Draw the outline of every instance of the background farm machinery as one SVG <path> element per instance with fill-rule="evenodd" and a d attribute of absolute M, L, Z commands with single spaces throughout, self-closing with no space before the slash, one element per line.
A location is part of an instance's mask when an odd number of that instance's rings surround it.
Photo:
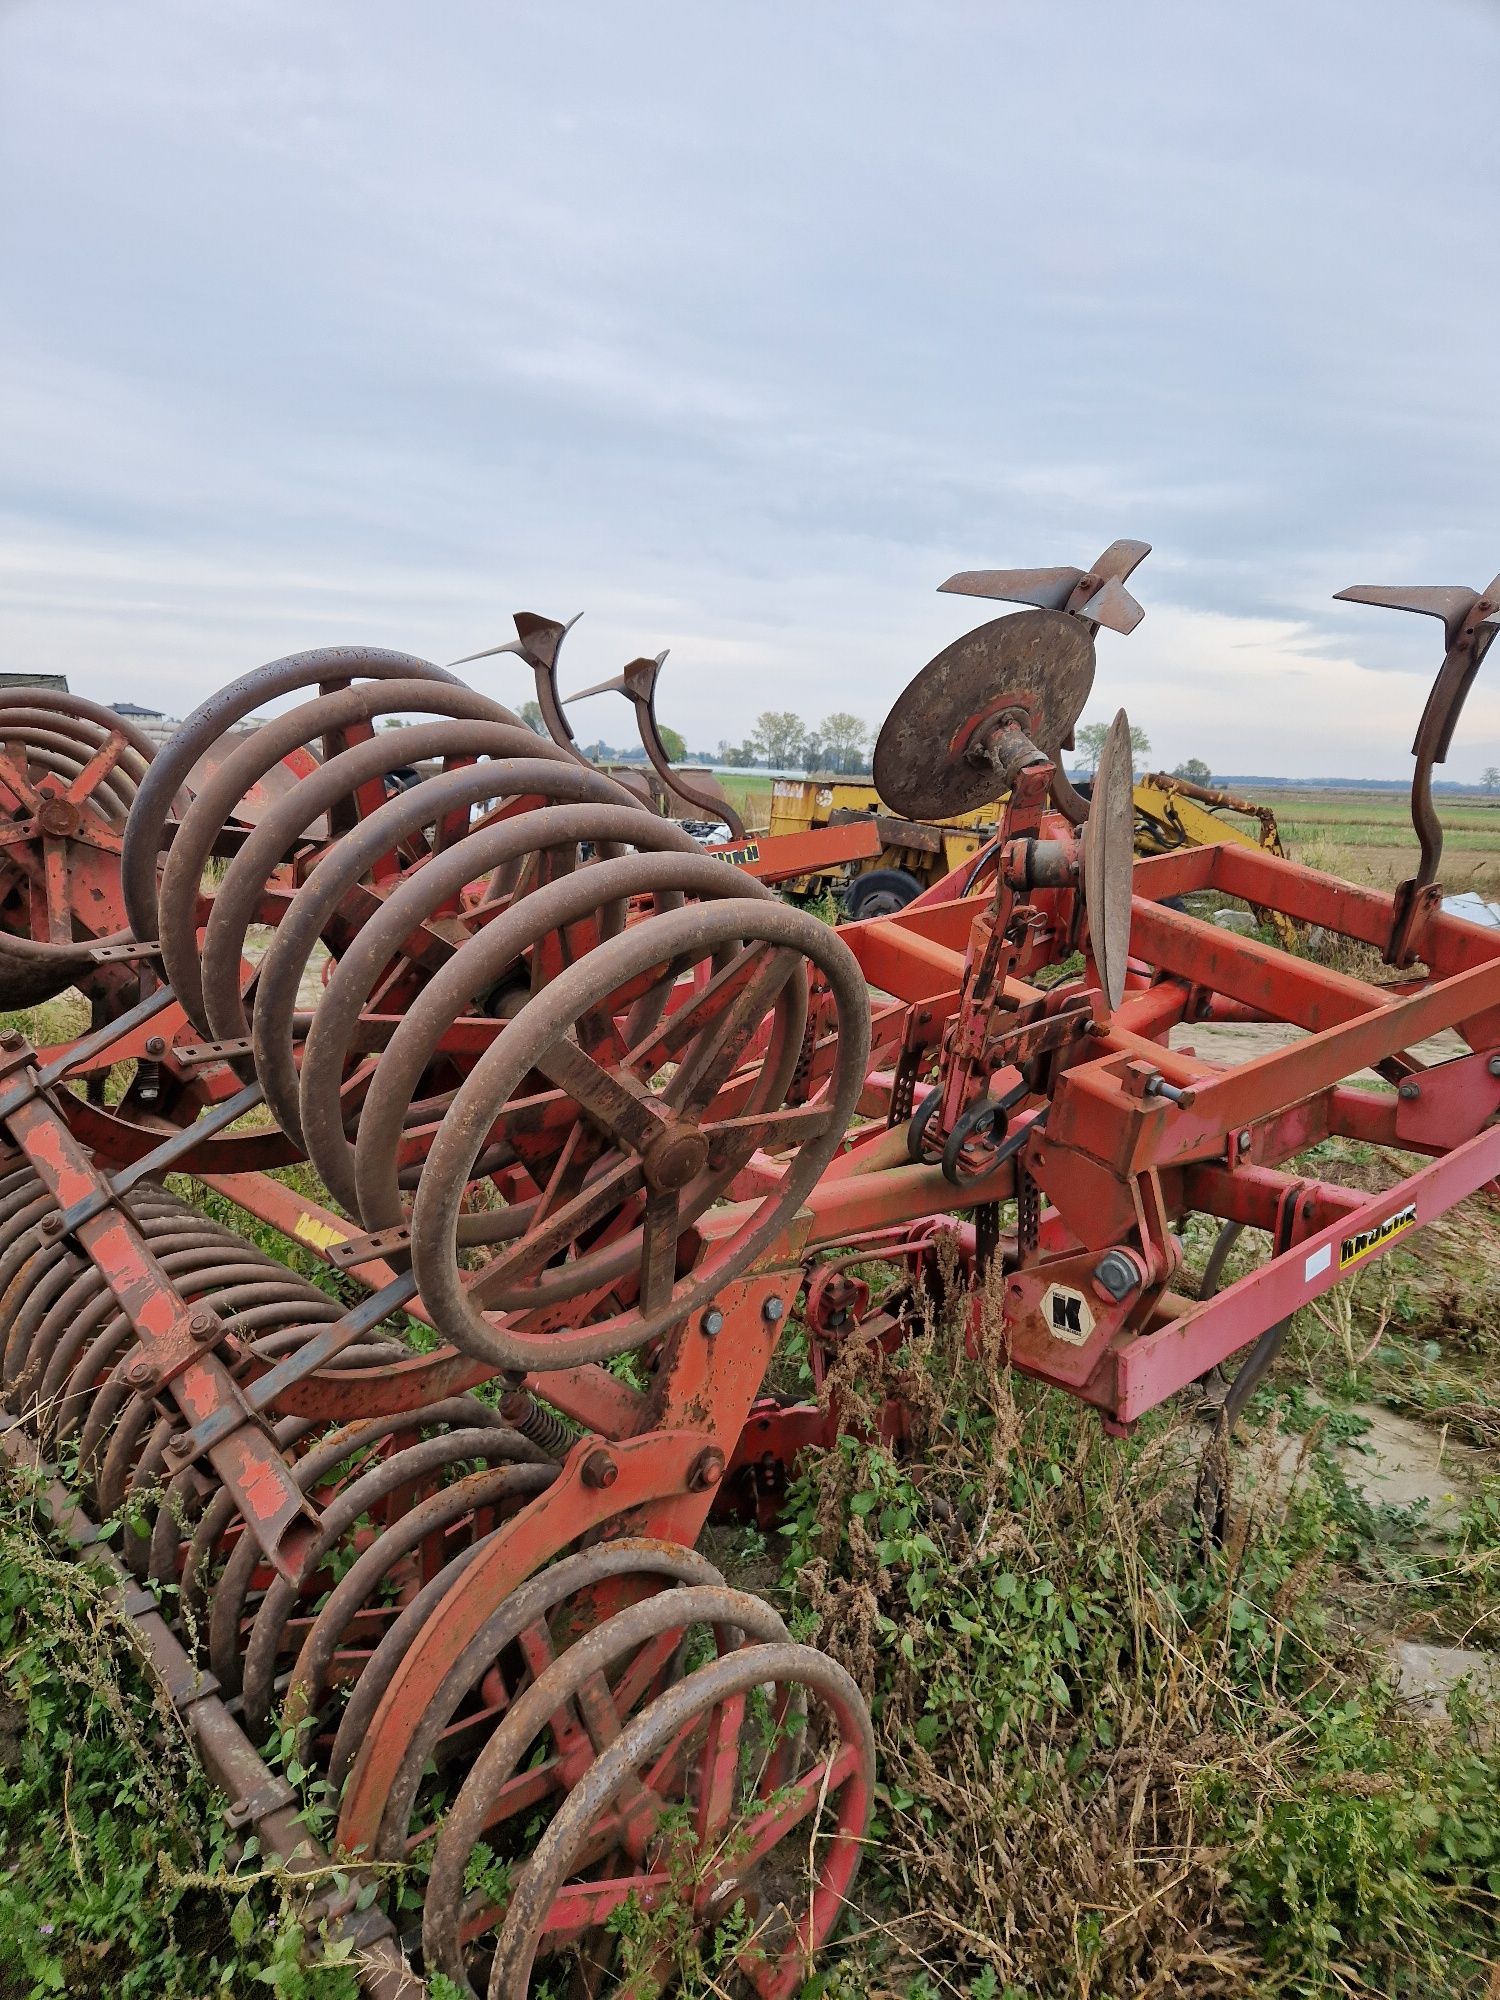
<path fill-rule="evenodd" d="M 1058 763 L 1094 679 L 1096 628 L 1139 621 L 1125 582 L 1145 548 L 1118 543 L 1093 570 L 977 573 L 948 586 L 1028 603 L 947 646 L 907 690 L 880 735 L 875 782 L 896 811 L 934 824 L 1007 794 L 998 836 L 968 866 L 901 911 L 836 931 L 773 896 L 730 822 L 732 865 L 581 759 L 554 690 L 561 625 L 517 620 L 550 737 L 442 669 L 400 654 L 341 648 L 280 660 L 211 697 L 154 759 L 113 717 L 70 698 L 16 700 L 4 733 L 6 1000 L 16 1007 L 77 984 L 92 1006 L 90 1032 L 57 1048 L 0 1036 L 0 1330 L 7 1452 L 41 1469 L 60 1529 L 89 1548 L 112 1516 L 121 1603 L 243 1829 L 302 1868 L 323 1862 L 267 1742 L 328 1786 L 348 1893 L 324 1902 L 375 1995 L 415 1994 L 432 1973 L 509 2000 L 555 1972 L 586 1993 L 656 1993 L 711 1938 L 725 1988 L 793 1995 L 848 1904 L 874 1788 L 871 1726 L 853 1682 L 694 1549 L 710 1513 L 770 1512 L 795 1453 L 831 1439 L 838 1409 L 770 1395 L 766 1372 L 791 1316 L 804 1320 L 818 1373 L 846 1342 L 899 1340 L 906 1304 L 942 1260 L 1001 1327 L 1012 1365 L 1086 1400 L 1117 1430 L 1235 1356 L 1221 1439 L 1299 1307 L 1500 1172 L 1500 937 L 1442 914 L 1429 780 L 1494 630 L 1495 590 L 1360 594 L 1443 617 L 1449 648 L 1416 740 L 1419 873 L 1391 898 L 1229 841 L 1135 859 L 1128 725 L 1118 717 L 1085 802 Z M 1379 985 L 1200 921 L 1176 904 L 1209 888 L 1372 947 L 1399 976 Z M 1194 1212 L 1269 1238 L 1268 1260 L 1222 1289 L 1185 1271 L 1182 1226 Z M 169 1174 L 209 1187 L 322 1261 L 315 1285 L 169 1189 Z M 1401 1155 L 1399 1182 L 1378 1195 L 1303 1172 L 1297 1161 L 1333 1134 Z M 1272 1020 L 1305 1031 L 1292 1045 L 1224 1069 L 1184 1045 L 1195 1023 Z M 1453 1027 L 1470 1053 L 1424 1068 L 1415 1046 Z M 650 730 L 658 661 L 621 677 Z M 222 753 L 234 724 L 274 699 L 293 705 Z M 876 1305 L 861 1273 L 876 1258 L 905 1280 Z M 391 1889 L 421 1891 L 412 1920 Z"/>

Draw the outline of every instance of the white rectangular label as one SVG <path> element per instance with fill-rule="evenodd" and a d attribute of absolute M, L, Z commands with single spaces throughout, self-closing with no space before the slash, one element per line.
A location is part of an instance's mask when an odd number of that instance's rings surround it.
<path fill-rule="evenodd" d="M 1332 1260 L 1332 1244 L 1326 1244 L 1306 1258 L 1304 1268 L 1304 1281 L 1310 1281 L 1330 1267 Z"/>

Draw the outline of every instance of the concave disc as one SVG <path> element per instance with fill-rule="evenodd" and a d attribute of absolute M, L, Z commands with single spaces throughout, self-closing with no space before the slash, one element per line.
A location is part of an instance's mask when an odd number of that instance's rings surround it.
<path fill-rule="evenodd" d="M 940 819 L 973 810 L 996 798 L 1000 783 L 990 763 L 968 756 L 966 723 L 997 713 L 1011 700 L 1031 713 L 1026 733 L 1053 761 L 1073 729 L 1092 686 L 1095 660 L 1093 637 L 1078 619 L 1052 610 L 1028 610 L 998 618 L 956 639 L 919 672 L 896 702 L 879 733 L 873 767 L 876 788 L 887 805 L 913 819 Z"/>
<path fill-rule="evenodd" d="M 1083 884 L 1092 953 L 1110 1010 L 1117 1008 L 1123 996 L 1131 930 L 1134 852 L 1133 768 L 1129 724 L 1122 709 L 1114 718 L 1097 766 L 1083 841 Z"/>

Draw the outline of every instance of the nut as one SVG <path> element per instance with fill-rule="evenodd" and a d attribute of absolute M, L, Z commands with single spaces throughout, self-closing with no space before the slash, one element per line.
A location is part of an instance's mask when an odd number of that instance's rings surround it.
<path fill-rule="evenodd" d="M 166 1052 L 166 1043 L 163 1037 L 156 1034 L 147 1038 L 144 1046 L 146 1055 L 151 1058 L 160 1058 Z"/>
<path fill-rule="evenodd" d="M 704 1491 L 716 1487 L 722 1480 L 725 1467 L 724 1453 L 715 1447 L 709 1447 L 699 1454 L 689 1471 L 688 1484 L 690 1491 Z"/>
<path fill-rule="evenodd" d="M 584 1484 L 596 1490 L 611 1487 L 619 1477 L 619 1468 L 614 1458 L 608 1451 L 601 1448 L 590 1452 L 582 1463 L 580 1475 Z"/>
<path fill-rule="evenodd" d="M 147 1357 L 141 1355 L 128 1362 L 123 1371 L 123 1380 L 133 1388 L 144 1389 L 154 1381 L 155 1370 Z"/>
<path fill-rule="evenodd" d="M 61 1213 L 57 1211 L 53 1211 L 43 1217 L 38 1225 L 41 1234 L 48 1237 L 55 1237 L 63 1233 L 64 1227 L 64 1219 Z"/>
<path fill-rule="evenodd" d="M 704 1311 L 700 1318 L 700 1327 L 705 1336 L 713 1337 L 723 1330 L 724 1323 L 724 1314 L 718 1307 L 712 1306 Z"/>
<path fill-rule="evenodd" d="M 214 1315 L 209 1310 L 199 1308 L 190 1314 L 187 1323 L 189 1333 L 201 1337 L 209 1335 L 215 1328 Z"/>
<path fill-rule="evenodd" d="M 1420 1087 L 1415 1081 L 1407 1081 L 1400 1084 L 1398 1088 L 1398 1098 L 1405 1100 L 1414 1100 L 1420 1097 Z"/>
<path fill-rule="evenodd" d="M 772 1296 L 765 1301 L 762 1309 L 763 1317 L 767 1322 L 774 1324 L 780 1321 L 784 1315 L 785 1309 L 784 1303 L 778 1296 Z"/>
<path fill-rule="evenodd" d="M 26 1044 L 25 1035 L 20 1031 L 13 1028 L 0 1032 L 0 1048 L 8 1052 L 13 1052 L 23 1048 Z"/>

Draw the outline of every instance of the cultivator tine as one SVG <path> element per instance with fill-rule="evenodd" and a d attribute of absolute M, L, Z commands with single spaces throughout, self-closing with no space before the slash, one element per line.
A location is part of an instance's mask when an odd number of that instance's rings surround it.
<path fill-rule="evenodd" d="M 452 667 L 510 654 L 521 657 L 530 665 L 551 670 L 555 668 L 562 641 L 583 614 L 578 613 L 564 623 L 529 612 L 518 612 L 512 615 L 517 631 L 517 638 L 447 663 Z"/>
<path fill-rule="evenodd" d="M 1432 686 L 1412 746 L 1416 764 L 1412 785 L 1412 820 L 1421 851 L 1416 875 L 1398 887 L 1386 958 L 1395 966 L 1409 965 L 1418 954 L 1420 932 L 1438 901 L 1437 877 L 1442 855 L 1443 831 L 1432 796 L 1432 769 L 1446 760 L 1469 689 L 1495 637 L 1500 614 L 1500 579 L 1498 575 L 1482 594 L 1460 586 L 1352 586 L 1335 594 L 1337 599 L 1435 616 L 1443 623 L 1446 646 L 1445 658 Z"/>
<path fill-rule="evenodd" d="M 1454 644 L 1480 600 L 1480 594 L 1463 586 L 1352 586 L 1335 593 L 1335 601 L 1346 601 L 1402 610 L 1438 618 L 1443 623 L 1448 646 Z M 1499 577 L 1490 587 L 1492 601 L 1500 604 L 1500 596 L 1495 595 L 1500 582 Z"/>
<path fill-rule="evenodd" d="M 940 593 L 959 594 L 1027 604 L 1046 609 L 1063 609 L 1085 572 L 1071 566 L 1042 569 L 999 569 L 958 572 L 937 587 Z"/>
<path fill-rule="evenodd" d="M 610 679 L 597 683 L 577 692 L 566 699 L 565 706 L 569 706 L 603 693 L 623 693 L 629 695 L 632 689 L 627 674 L 623 673 Z"/>
<path fill-rule="evenodd" d="M 557 689 L 557 665 L 562 642 L 582 613 L 563 623 L 538 614 L 519 612 L 512 614 L 517 631 L 517 639 L 451 663 L 456 666 L 509 653 L 522 658 L 533 670 L 537 702 L 551 741 L 570 754 L 582 758 Z"/>
<path fill-rule="evenodd" d="M 1133 630 L 1144 616 L 1144 609 L 1123 584 L 1150 551 L 1149 543 L 1121 540 L 1109 545 L 1089 571 L 1067 568 L 968 571 L 958 573 L 938 587 L 944 592 L 998 599 L 1066 612 L 1125 634 Z"/>
<path fill-rule="evenodd" d="M 710 780 L 713 789 L 689 781 L 674 769 L 660 733 L 655 711 L 655 696 L 660 673 L 669 653 L 665 650 L 653 657 L 641 656 L 628 663 L 619 676 L 598 684 L 570 698 L 574 702 L 605 692 L 623 693 L 633 704 L 640 739 L 649 761 L 669 793 L 711 818 L 727 824 L 732 840 L 744 840 L 745 824 L 728 802 L 716 780 Z"/>
<path fill-rule="evenodd" d="M 1115 578 L 1108 578 L 1078 607 L 1077 615 L 1097 625 L 1102 625 L 1123 635 L 1133 631 L 1144 617 L 1144 608 Z"/>

